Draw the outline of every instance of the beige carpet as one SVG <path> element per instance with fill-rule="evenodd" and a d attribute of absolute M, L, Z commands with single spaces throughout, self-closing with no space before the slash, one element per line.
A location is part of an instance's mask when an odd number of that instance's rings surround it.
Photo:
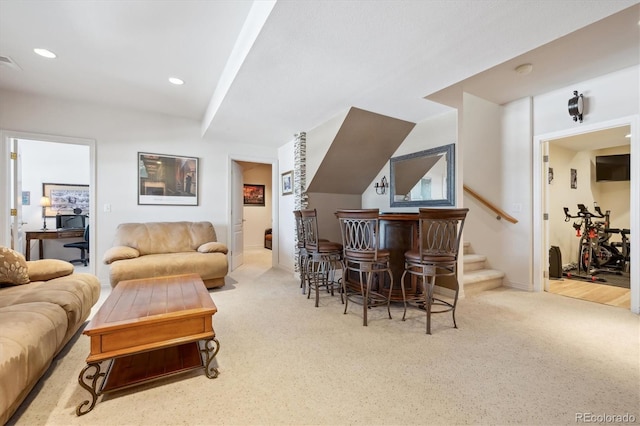
<path fill-rule="evenodd" d="M 626 310 L 545 293 L 541 294 L 499 289 L 460 302 L 457 314 L 459 329 L 453 329 L 449 314 L 435 316 L 432 337 L 425 334 L 424 312 L 413 308 L 406 323 L 401 321 L 401 306 L 392 307 L 393 321 L 386 318 L 386 309 L 376 308 L 370 312 L 369 327 L 363 327 L 360 306 L 352 305 L 347 315 L 343 315 L 339 298 L 323 294 L 318 308 L 300 292 L 297 281 L 288 273 L 268 268 L 264 262 L 253 262 L 232 273 L 229 285 L 210 292 L 219 309 L 213 322 L 222 347 L 217 357 L 220 373 L 218 379 L 207 379 L 202 372 L 194 372 L 105 396 L 86 416 L 76 417 L 74 408 L 90 395 L 76 384 L 88 350 L 88 337 L 79 335 L 61 355 L 9 423 L 21 425 L 199 425 L 229 425 L 288 424 L 292 425 L 517 424 L 576 424 L 576 413 L 622 415 L 629 412 L 640 423 L 640 318 Z"/>

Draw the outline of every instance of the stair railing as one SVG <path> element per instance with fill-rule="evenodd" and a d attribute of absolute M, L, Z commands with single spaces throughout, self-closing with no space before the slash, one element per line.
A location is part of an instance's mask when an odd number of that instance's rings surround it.
<path fill-rule="evenodd" d="M 518 220 L 508 214 L 480 195 L 476 192 L 471 189 L 466 185 L 463 185 L 464 190 L 483 204 L 492 211 L 497 214 L 496 220 L 500 220 L 503 218 L 509 222 L 514 224 L 518 222 Z"/>

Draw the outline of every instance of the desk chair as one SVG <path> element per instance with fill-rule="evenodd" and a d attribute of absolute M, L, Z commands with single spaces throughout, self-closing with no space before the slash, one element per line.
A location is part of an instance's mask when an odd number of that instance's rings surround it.
<path fill-rule="evenodd" d="M 77 263 L 81 263 L 85 266 L 87 266 L 89 262 L 88 254 L 89 252 L 89 225 L 86 225 L 84 233 L 84 241 L 82 241 L 65 244 L 64 245 L 65 248 L 73 248 L 80 249 L 81 251 L 80 259 L 75 259 L 70 261 L 71 264 Z"/>
<path fill-rule="evenodd" d="M 431 335 L 431 313 L 437 313 L 452 312 L 454 328 L 458 328 L 454 317 L 458 298 L 459 288 L 457 272 L 458 255 L 464 222 L 469 208 L 452 209 L 428 208 L 419 208 L 419 250 L 410 250 L 405 253 L 405 269 L 400 282 L 404 282 L 406 273 L 420 277 L 423 285 L 422 293 L 407 296 L 402 285 L 403 294 L 404 312 L 402 320 L 405 321 L 407 303 L 413 302 L 426 310 L 426 333 Z M 451 276 L 446 286 L 455 292 L 453 302 L 448 302 L 434 297 L 433 292 L 437 277 Z M 441 310 L 435 311 L 431 310 L 433 305 L 444 306 Z"/>

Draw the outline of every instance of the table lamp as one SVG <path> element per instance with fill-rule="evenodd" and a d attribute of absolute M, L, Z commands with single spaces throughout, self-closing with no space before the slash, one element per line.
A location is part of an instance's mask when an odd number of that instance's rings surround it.
<path fill-rule="evenodd" d="M 50 198 L 46 196 L 42 196 L 40 200 L 40 206 L 42 206 L 42 210 L 43 226 L 42 230 L 46 231 L 47 230 L 46 217 L 46 209 L 47 207 L 51 207 L 51 203 Z"/>

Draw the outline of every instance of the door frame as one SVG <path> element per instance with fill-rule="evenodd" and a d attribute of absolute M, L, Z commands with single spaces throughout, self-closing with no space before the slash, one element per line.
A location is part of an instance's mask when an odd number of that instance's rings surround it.
<path fill-rule="evenodd" d="M 548 257 L 549 237 L 548 221 L 544 221 L 544 207 L 548 205 L 548 193 L 545 183 L 547 177 L 545 168 L 549 165 L 544 162 L 544 152 L 549 141 L 556 139 L 588 133 L 601 130 L 628 125 L 631 130 L 630 146 L 631 158 L 630 207 L 630 228 L 636 232 L 640 232 L 640 115 L 634 115 L 597 123 L 583 125 L 578 128 L 573 128 L 540 135 L 534 135 L 533 142 L 533 243 L 533 263 L 532 272 L 533 290 L 537 292 L 543 291 L 548 288 Z M 631 298 L 630 311 L 640 315 L 640 258 L 640 240 L 636 238 L 631 238 Z"/>
<path fill-rule="evenodd" d="M 11 139 L 17 139 L 79 145 L 84 145 L 89 147 L 90 175 L 90 184 L 89 188 L 90 198 L 89 216 L 90 230 L 90 238 L 89 249 L 91 253 L 96 253 L 96 234 L 97 224 L 96 207 L 97 203 L 96 196 L 96 143 L 95 139 L 91 139 L 25 132 L 6 130 L 0 130 L 0 151 L 3 155 L 0 161 L 0 169 L 4 171 L 0 175 L 0 196 L 1 204 L 5 206 L 10 206 L 11 202 L 10 197 L 12 180 L 10 174 L 10 165 Z M 3 209 L 0 212 L 0 244 L 9 247 L 11 236 L 11 217 L 9 213 L 9 209 Z M 90 272 L 95 275 L 96 269 L 96 262 L 89 262 Z M 23 165 L 23 173 L 25 168 Z"/>
<path fill-rule="evenodd" d="M 279 208 L 278 201 L 279 187 L 278 160 L 273 158 L 245 156 L 233 154 L 228 155 L 228 177 L 227 175 L 228 182 L 228 222 L 230 228 L 227 237 L 227 244 L 231 249 L 232 245 L 233 232 L 231 228 L 233 223 L 232 200 L 232 162 L 237 161 L 248 162 L 271 165 L 272 177 L 272 231 L 273 235 L 279 235 L 279 215 L 278 217 Z M 272 268 L 278 264 L 278 239 L 277 237 L 272 240 Z"/>

